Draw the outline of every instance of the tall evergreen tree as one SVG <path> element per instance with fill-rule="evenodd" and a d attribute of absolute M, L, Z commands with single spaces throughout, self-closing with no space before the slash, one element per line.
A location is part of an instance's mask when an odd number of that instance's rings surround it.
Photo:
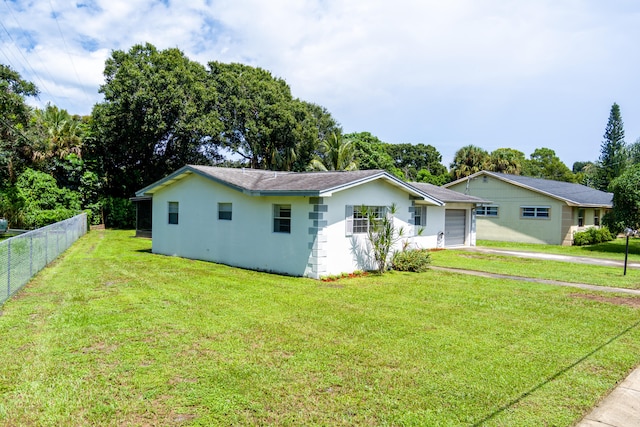
<path fill-rule="evenodd" d="M 599 160 L 598 180 L 597 185 L 600 190 L 606 191 L 613 180 L 622 174 L 626 165 L 626 150 L 624 138 L 624 128 L 619 105 L 615 102 L 611 108 L 610 114 L 603 138 L 604 139 L 601 145 L 601 154 Z"/>

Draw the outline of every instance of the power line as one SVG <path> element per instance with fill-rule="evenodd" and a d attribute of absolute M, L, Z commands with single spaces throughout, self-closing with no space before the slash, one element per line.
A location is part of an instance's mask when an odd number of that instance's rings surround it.
<path fill-rule="evenodd" d="M 53 17 L 55 21 L 62 39 L 65 50 L 66 51 L 70 61 L 81 90 L 87 101 L 91 103 L 90 97 L 88 95 L 85 90 L 78 73 L 76 67 L 69 49 L 64 36 L 58 19 L 51 0 L 49 0 L 49 4 L 51 8 Z"/>
<path fill-rule="evenodd" d="M 52 91 L 48 89 L 43 80 L 39 76 L 24 55 L 22 55 L 32 72 L 34 77 L 40 81 L 40 87 L 42 88 L 42 92 L 46 93 L 52 98 L 59 103 L 59 100 L 57 100 Z M 38 52 L 34 50 L 35 55 L 39 60 L 41 66 L 46 73 L 48 78 L 50 82 L 55 82 L 55 81 L 45 63 L 42 59 Z M 18 28 L 23 31 L 26 32 L 14 13 L 12 9 L 6 0 L 4 0 L 4 4 L 15 22 Z M 13 42 L 14 46 L 19 50 L 18 44 L 14 41 L 6 27 L 0 22 L 5 31 Z M 5 56 L 9 62 L 11 62 L 6 53 Z"/>

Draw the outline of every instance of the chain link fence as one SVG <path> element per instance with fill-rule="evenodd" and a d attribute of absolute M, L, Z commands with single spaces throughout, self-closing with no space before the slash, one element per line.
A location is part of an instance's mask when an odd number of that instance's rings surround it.
<path fill-rule="evenodd" d="M 0 242 L 0 305 L 21 288 L 36 274 L 68 248 L 77 240 L 87 232 L 87 215 L 83 213 L 72 218 L 45 227 L 12 237 Z"/>

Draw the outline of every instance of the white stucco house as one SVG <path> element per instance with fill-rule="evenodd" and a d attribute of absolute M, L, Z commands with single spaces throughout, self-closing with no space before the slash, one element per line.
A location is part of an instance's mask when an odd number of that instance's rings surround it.
<path fill-rule="evenodd" d="M 188 165 L 135 193 L 138 198 L 152 198 L 152 253 L 216 262 L 249 269 L 313 278 L 374 268 L 369 252 L 367 236 L 368 220 L 361 215 L 361 207 L 365 206 L 381 215 L 388 214 L 385 208 L 394 204 L 397 209 L 393 218 L 395 226 L 404 230 L 404 239 L 415 247 L 431 248 L 455 245 L 472 245 L 475 241 L 475 206 L 483 200 L 434 186 L 406 183 L 382 170 L 369 170 L 345 172 L 281 172 Z"/>

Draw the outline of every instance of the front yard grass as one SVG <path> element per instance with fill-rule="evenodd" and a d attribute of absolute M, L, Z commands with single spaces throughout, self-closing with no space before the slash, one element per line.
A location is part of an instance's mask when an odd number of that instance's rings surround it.
<path fill-rule="evenodd" d="M 512 256 L 461 250 L 443 250 L 431 252 L 432 265 L 436 266 L 466 269 L 491 273 L 578 283 L 634 289 L 640 289 L 640 270 L 628 268 L 626 276 L 622 267 L 613 267 L 582 264 L 574 264 L 565 262 L 523 258 Z M 509 249 L 515 250 L 515 246 Z"/>
<path fill-rule="evenodd" d="M 0 318 L 0 426 L 115 425 L 496 425 L 573 425 L 640 362 L 640 318 L 639 299 L 508 280 L 492 280 L 443 272 L 393 273 L 326 282 L 252 272 L 210 263 L 150 254 L 150 241 L 131 238 L 133 232 L 92 231 L 4 305 Z M 577 276 L 585 266 L 575 266 Z"/>
<path fill-rule="evenodd" d="M 547 253 L 574 256 L 592 257 L 609 259 L 624 260 L 626 247 L 626 238 L 620 237 L 612 241 L 586 246 L 568 246 L 537 244 L 529 244 L 482 240 L 477 240 L 477 246 L 481 246 L 498 249 L 515 250 Z M 640 262 L 640 237 L 631 237 L 629 240 L 629 251 L 628 258 L 629 262 Z"/>

